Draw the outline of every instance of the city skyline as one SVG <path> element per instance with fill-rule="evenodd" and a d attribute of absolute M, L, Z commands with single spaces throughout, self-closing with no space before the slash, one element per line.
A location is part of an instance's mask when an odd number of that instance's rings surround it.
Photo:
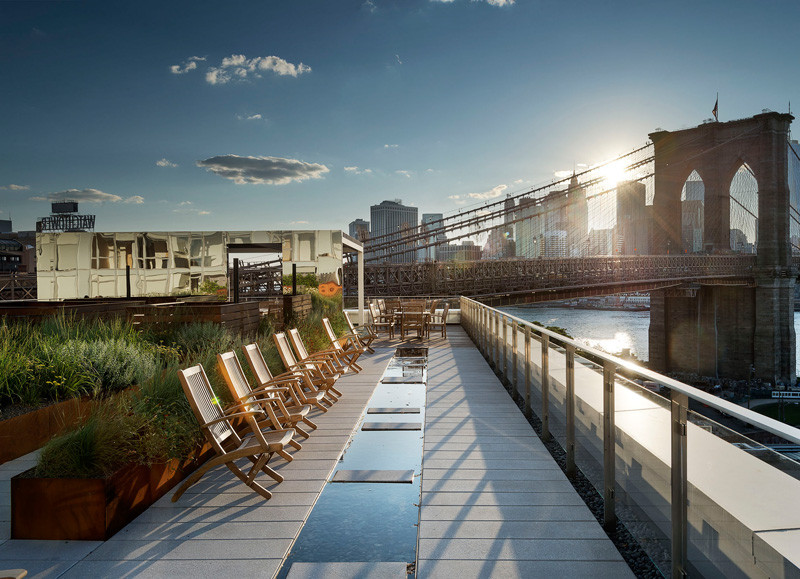
<path fill-rule="evenodd" d="M 767 108 L 784 112 L 800 92 L 798 62 L 784 47 L 800 8 L 789 1 L 757 6 L 744 2 L 650 6 L 623 2 L 607 8 L 584 2 L 568 7 L 517 0 L 384 2 L 360 0 L 348 3 L 258 4 L 233 6 L 211 3 L 136 4 L 13 2 L 0 3 L 1 110 L 0 219 L 12 219 L 16 230 L 34 229 L 35 219 L 49 214 L 49 199 L 79 200 L 82 212 L 96 214 L 98 231 L 154 230 L 343 228 L 369 204 L 396 197 L 426 213 L 449 213 L 549 181 L 555 173 L 594 164 L 640 146 L 657 126 L 670 130 L 693 126 L 710 117 L 716 93 L 720 93 L 720 121 L 749 116 Z"/>

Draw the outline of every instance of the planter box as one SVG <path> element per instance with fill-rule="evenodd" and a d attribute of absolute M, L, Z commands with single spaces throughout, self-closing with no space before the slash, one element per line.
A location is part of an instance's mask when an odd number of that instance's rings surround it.
<path fill-rule="evenodd" d="M 87 398 L 77 398 L 44 407 L 34 411 L 7 419 L 0 422 L 0 463 L 15 459 L 41 447 L 52 438 L 66 429 L 84 421 L 89 416 L 93 402 Z"/>
<path fill-rule="evenodd" d="M 106 479 L 62 479 L 24 478 L 28 471 L 11 478 L 11 539 L 73 540 L 107 540 L 169 491 L 184 478 L 214 454 L 206 444 L 198 453 L 195 459 L 177 460 L 150 466 L 129 464 Z"/>
<path fill-rule="evenodd" d="M 219 302 L 205 303 L 186 303 L 176 302 L 153 305 L 127 307 L 128 319 L 134 326 L 141 325 L 154 325 L 179 324 L 197 322 L 212 322 L 227 327 L 232 333 L 249 334 L 257 331 L 260 318 L 258 302 L 228 303 Z"/>

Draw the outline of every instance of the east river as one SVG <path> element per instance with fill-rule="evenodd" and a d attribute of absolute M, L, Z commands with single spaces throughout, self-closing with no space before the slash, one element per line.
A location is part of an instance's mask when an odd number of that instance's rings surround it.
<path fill-rule="evenodd" d="M 528 321 L 534 321 L 547 326 L 552 325 L 562 327 L 577 340 L 589 346 L 596 347 L 612 354 L 620 354 L 626 347 L 639 359 L 645 362 L 648 358 L 648 343 L 649 311 L 623 311 L 576 309 L 557 307 L 509 307 L 501 308 L 508 313 Z M 800 312 L 795 312 L 795 334 L 800 337 Z M 798 375 L 800 375 L 800 351 L 798 353 Z"/>

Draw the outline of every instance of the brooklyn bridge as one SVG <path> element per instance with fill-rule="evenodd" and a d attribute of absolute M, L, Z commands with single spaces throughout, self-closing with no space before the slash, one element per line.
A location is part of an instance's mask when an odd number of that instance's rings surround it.
<path fill-rule="evenodd" d="M 648 143 L 620 157 L 541 186 L 478 205 L 421 226 L 415 225 L 365 240 L 365 294 L 371 296 L 464 295 L 495 306 L 634 291 L 651 292 L 650 365 L 656 369 L 747 377 L 751 372 L 768 382 L 795 382 L 794 294 L 800 256 L 800 214 L 797 209 L 800 192 L 800 148 L 789 140 L 792 115 L 766 111 L 753 117 L 729 122 L 709 122 L 688 130 L 652 132 Z M 346 291 L 356 287 L 357 267 L 351 263 L 343 272 Z M 484 258 L 470 261 L 469 251 L 476 241 L 484 246 Z M 462 259 L 442 261 L 436 256 L 454 253 Z"/>

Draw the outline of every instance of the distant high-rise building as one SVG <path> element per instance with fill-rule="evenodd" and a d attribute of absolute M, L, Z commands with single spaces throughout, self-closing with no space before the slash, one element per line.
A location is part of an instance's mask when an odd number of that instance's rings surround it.
<path fill-rule="evenodd" d="M 629 181 L 619 183 L 616 192 L 617 203 L 615 232 L 617 237 L 621 242 L 619 249 L 614 251 L 624 255 L 644 255 L 649 254 L 649 246 L 650 226 L 648 220 L 648 213 L 646 209 L 646 188 L 644 183 Z"/>
<path fill-rule="evenodd" d="M 617 247 L 617 239 L 613 229 L 592 229 L 589 233 L 589 245 L 588 254 L 594 256 L 602 256 L 611 255 L 618 252 Z"/>
<path fill-rule="evenodd" d="M 8 233 L 12 232 L 12 221 L 10 220 L 0 220 L 0 233 Z"/>
<path fill-rule="evenodd" d="M 516 252 L 518 256 L 531 258 L 544 257 L 582 257 L 587 255 L 589 243 L 588 232 L 588 202 L 586 196 L 586 189 L 579 184 L 576 175 L 572 177 L 568 189 L 551 192 L 541 199 L 521 198 L 516 210 L 516 219 L 521 219 L 516 226 Z"/>
<path fill-rule="evenodd" d="M 471 240 L 464 240 L 461 245 L 453 243 L 439 247 L 437 252 L 439 261 L 476 261 L 481 259 L 482 255 L 481 247 L 477 245 Z"/>
<path fill-rule="evenodd" d="M 365 241 L 368 239 L 370 232 L 370 222 L 362 219 L 356 219 L 349 224 L 349 235 L 354 238 L 360 241 Z"/>
<path fill-rule="evenodd" d="M 422 244 L 426 245 L 431 244 L 436 244 L 429 247 L 424 247 L 419 250 L 417 258 L 421 261 L 433 261 L 439 259 L 437 253 L 437 248 L 447 243 L 447 237 L 442 231 L 435 231 L 443 226 L 442 221 L 444 217 L 442 213 L 423 213 L 420 226 L 422 232 L 431 232 L 431 234 L 422 240 Z"/>
<path fill-rule="evenodd" d="M 788 161 L 790 200 L 790 205 L 800 212 L 800 145 L 797 140 L 792 140 L 788 145 L 789 149 L 788 154 Z"/>
<path fill-rule="evenodd" d="M 496 228 L 490 231 L 486 242 L 483 248 L 482 257 L 486 259 L 498 259 L 514 257 L 515 253 L 515 246 L 511 226 L 504 225 Z"/>
<path fill-rule="evenodd" d="M 693 253 L 702 251 L 703 247 L 704 213 L 704 183 L 700 180 L 687 180 L 684 186 L 684 192 L 681 205 L 681 226 L 682 248 L 673 250 L 674 253 Z"/>
<path fill-rule="evenodd" d="M 400 198 L 393 201 L 387 200 L 370 207 L 371 237 L 372 239 L 385 235 L 389 236 L 376 242 L 381 243 L 388 241 L 394 242 L 394 251 L 398 250 L 407 249 L 405 253 L 388 256 L 389 251 L 379 251 L 378 257 L 383 257 L 382 261 L 387 261 L 391 263 L 407 263 L 416 261 L 415 243 L 402 243 L 403 239 L 418 232 L 418 207 L 403 206 Z"/>

